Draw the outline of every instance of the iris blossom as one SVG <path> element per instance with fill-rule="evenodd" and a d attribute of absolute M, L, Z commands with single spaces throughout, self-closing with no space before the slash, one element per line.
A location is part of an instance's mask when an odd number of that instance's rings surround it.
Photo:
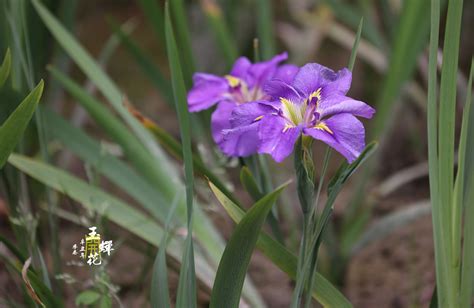
<path fill-rule="evenodd" d="M 298 70 L 296 66 L 287 64 L 282 66 L 281 63 L 287 59 L 287 53 L 282 53 L 267 61 L 255 63 L 251 63 L 246 57 L 239 58 L 235 63 L 229 75 L 222 77 L 204 73 L 196 73 L 193 77 L 194 86 L 188 94 L 188 103 L 189 111 L 196 112 L 210 108 L 217 104 L 217 108 L 213 113 L 211 119 L 211 126 L 213 138 L 223 152 L 230 156 L 246 156 L 257 153 L 258 145 L 258 131 L 242 131 L 240 135 L 233 133 L 234 138 L 224 138 L 223 132 L 231 128 L 231 124 L 229 120 L 234 109 L 238 106 L 251 102 L 265 100 L 271 98 L 263 90 L 264 87 L 268 80 L 275 78 L 287 82 L 291 82 Z M 241 142 L 241 140 L 246 140 L 246 142 Z"/>
<path fill-rule="evenodd" d="M 351 72 L 345 68 L 337 72 L 318 64 L 312 63 L 302 67 L 291 82 L 275 79 L 267 82 L 264 91 L 270 98 L 269 100 L 249 103 L 235 108 L 230 119 L 232 128 L 224 131 L 224 139 L 232 140 L 237 139 L 243 147 L 246 143 L 253 147 L 258 143 L 258 152 L 270 154 L 276 162 L 280 162 L 290 155 L 299 136 L 307 136 L 324 142 L 343 155 L 350 162 L 354 161 L 365 147 L 365 133 L 364 126 L 356 117 L 372 118 L 375 110 L 365 103 L 346 96 L 351 84 L 352 78 Z M 257 131 L 258 139 L 242 138 L 243 132 L 252 132 Z"/>

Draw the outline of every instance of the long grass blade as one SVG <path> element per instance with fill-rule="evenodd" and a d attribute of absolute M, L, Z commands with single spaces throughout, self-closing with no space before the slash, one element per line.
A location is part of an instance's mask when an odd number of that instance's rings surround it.
<path fill-rule="evenodd" d="M 194 261 L 194 254 L 192 228 L 193 220 L 193 204 L 194 192 L 193 157 L 191 145 L 191 135 L 189 114 L 187 108 L 186 90 L 182 73 L 178 50 L 170 17 L 169 3 L 165 3 L 165 33 L 167 52 L 171 74 L 173 91 L 178 118 L 182 145 L 183 153 L 186 193 L 187 215 L 187 230 L 188 230 L 179 281 L 177 300 L 177 307 L 196 307 L 197 300 Z"/>
<path fill-rule="evenodd" d="M 158 246 L 163 235 L 163 228 L 147 215 L 105 192 L 96 186 L 91 185 L 80 179 L 64 171 L 50 165 L 16 154 L 12 154 L 9 158 L 8 162 L 18 169 L 44 184 L 68 196 L 89 210 L 97 213 L 133 234 L 153 245 Z M 207 287 L 211 287 L 215 272 L 208 262 L 203 256 L 196 254 L 196 262 L 197 276 Z M 175 260 L 180 260 L 183 252 L 182 245 L 182 241 L 172 238 L 167 247 L 167 253 Z"/>
<path fill-rule="evenodd" d="M 59 22 L 43 4 L 38 0 L 31 0 L 36 11 L 60 46 L 61 45 L 67 53 L 78 66 L 97 87 L 107 99 L 118 113 L 141 141 L 153 155 L 160 159 L 164 159 L 163 154 L 160 149 L 156 144 L 148 131 L 141 126 L 128 112 L 123 105 L 124 98 L 122 93 L 115 84 L 105 73 L 89 54 L 79 43 Z M 165 164 L 160 167 L 165 168 Z"/>
<path fill-rule="evenodd" d="M 472 86 L 474 71 L 474 61 L 472 61 L 468 85 L 468 91 L 466 97 L 466 103 L 464 108 L 463 125 L 460 142 L 465 145 L 459 148 L 459 152 L 464 151 L 463 158 L 460 153 L 459 167 L 458 170 L 462 168 L 465 178 L 464 185 L 457 181 L 459 189 L 458 194 L 462 196 L 462 208 L 464 211 L 463 251 L 462 258 L 461 277 L 460 296 L 460 307 L 467 307 L 472 304 L 474 292 L 474 209 L 474 203 L 471 201 L 474 200 L 474 109 L 472 105 Z M 463 167 L 461 165 L 461 158 L 462 160 Z"/>
<path fill-rule="evenodd" d="M 439 158 L 438 162 L 439 182 L 438 188 L 440 205 L 439 206 L 442 223 L 442 235 L 445 240 L 447 255 L 448 273 L 447 282 L 447 290 L 442 290 L 442 285 L 439 286 L 438 291 L 446 294 L 446 296 L 439 296 L 440 306 L 455 306 L 459 286 L 460 252 L 460 243 L 453 237 L 455 233 L 453 228 L 460 228 L 453 220 L 456 215 L 454 213 L 461 210 L 453 207 L 453 193 L 454 183 L 453 179 L 455 140 L 455 124 L 456 90 L 460 34 L 462 15 L 463 0 L 450 0 L 448 6 L 448 13 L 446 22 L 445 39 L 443 47 L 444 54 L 441 74 L 440 89 L 440 101 L 438 130 L 439 138 Z"/>
<path fill-rule="evenodd" d="M 245 215 L 238 224 L 229 240 L 219 265 L 211 296 L 210 307 L 215 308 L 224 307 L 235 308 L 239 307 L 240 297 L 250 259 L 258 238 L 260 231 L 271 208 L 287 184 L 284 184 L 271 193 L 267 195 L 254 204 L 250 210 Z"/>
<path fill-rule="evenodd" d="M 57 307 L 59 308 L 64 307 L 64 303 L 56 296 L 52 293 L 50 289 L 42 280 L 34 270 L 30 267 L 26 273 L 27 277 L 33 288 L 44 304 L 48 307 Z M 0 253 L 0 261 L 15 272 L 20 276 L 22 275 L 22 263 L 15 262 L 4 256 Z"/>
<path fill-rule="evenodd" d="M 81 130 L 73 126 L 67 121 L 60 116 L 47 109 L 42 110 L 47 127 L 48 134 L 53 140 L 57 140 L 64 146 L 81 159 L 95 168 L 100 173 L 137 201 L 149 212 L 157 219 L 161 222 L 165 222 L 165 214 L 168 210 L 169 206 L 167 201 L 160 192 L 156 189 L 146 180 L 124 162 L 106 152 L 100 144 Z"/>
<path fill-rule="evenodd" d="M 171 307 L 171 304 L 169 296 L 168 275 L 166 260 L 166 247 L 170 234 L 170 227 L 181 195 L 177 194 L 169 211 L 166 219 L 163 237 L 159 246 L 158 252 L 154 263 L 153 270 L 150 295 L 151 297 L 151 304 L 153 308 L 164 308 Z"/>
<path fill-rule="evenodd" d="M 153 157 L 143 146 L 111 112 L 86 92 L 78 85 L 63 74 L 51 67 L 51 72 L 54 78 L 58 79 L 65 88 L 89 113 L 108 134 L 114 140 L 122 146 L 126 155 L 144 178 L 148 180 L 163 196 L 170 203 L 177 191 L 180 191 L 182 186 L 180 182 L 174 178 L 174 170 L 168 170 L 167 165 L 171 165 L 166 160 L 159 164 L 155 161 Z M 195 217 L 194 232 L 201 245 L 206 248 L 206 252 L 212 260 L 212 265 L 217 266 L 219 260 L 223 250 L 223 240 L 217 231 L 207 217 L 197 205 L 195 211 Z M 178 208 L 177 213 L 182 222 L 186 221 L 186 205 L 183 199 Z M 253 293 L 252 288 L 247 288 L 244 292 Z"/>
<path fill-rule="evenodd" d="M 4 166 L 11 152 L 14 150 L 33 115 L 42 94 L 44 86 L 44 82 L 40 81 L 38 85 L 32 91 L 20 104 L 8 118 L 0 127 L 0 169 Z"/>
<path fill-rule="evenodd" d="M 430 191 L 430 196 L 432 207 L 432 219 L 434 240 L 435 252 L 436 278 L 436 300 L 445 304 L 447 299 L 445 293 L 447 289 L 448 278 L 448 274 L 446 266 L 446 244 L 442 232 L 443 229 L 438 187 L 439 183 L 438 162 L 438 113 L 437 90 L 437 59 L 439 36 L 440 10 L 440 0 L 435 0 L 431 2 L 431 25 L 430 36 L 429 59 L 428 94 L 427 120 L 428 140 L 429 173 Z"/>
<path fill-rule="evenodd" d="M 183 73 L 183 78 L 185 82 L 186 88 L 190 88 L 192 84 L 192 76 L 195 71 L 195 66 L 188 24 L 188 20 L 185 9 L 184 0 L 173 0 L 169 2 L 170 8 L 170 12 L 173 18 L 173 24 L 176 26 L 175 31 L 176 35 L 175 35 L 179 48 L 180 53 L 179 53 L 182 65 Z"/>
<path fill-rule="evenodd" d="M 297 258 L 283 246 L 281 244 L 274 240 L 264 232 L 261 232 L 256 245 L 272 262 L 288 275 L 291 279 L 296 280 Z M 316 273 L 315 283 L 318 287 L 312 290 L 313 297 L 319 301 L 324 307 L 352 307 L 349 301 L 328 281 L 324 277 L 318 273 Z M 245 211 L 240 208 L 228 198 L 215 186 L 211 183 L 208 183 L 216 197 L 232 219 L 238 224 L 245 215 Z"/>
<path fill-rule="evenodd" d="M 167 194 L 169 201 L 173 198 L 172 190 L 174 190 L 171 183 L 167 180 L 173 173 L 163 172 L 162 168 L 155 161 L 154 157 L 147 150 L 121 122 L 98 100 L 92 96 L 76 83 L 67 76 L 51 66 L 49 69 L 52 75 L 87 111 L 94 120 L 107 132 L 109 136 L 122 146 L 126 156 L 132 161 L 135 166 L 149 181 L 153 183 Z"/>
<path fill-rule="evenodd" d="M 2 63 L 0 67 L 0 88 L 2 88 L 8 77 L 10 73 L 11 65 L 11 53 L 9 47 L 6 51 L 3 62 Z"/>
<path fill-rule="evenodd" d="M 270 59 L 276 52 L 276 46 L 275 37 L 273 29 L 272 1 L 268 0 L 256 0 L 257 9 L 257 35 L 259 40 L 261 53 L 263 60 Z"/>
<path fill-rule="evenodd" d="M 358 28 L 353 46 L 351 52 L 350 59 L 349 57 L 348 69 L 351 71 L 353 71 L 353 69 L 357 55 L 357 53 L 361 36 L 363 28 L 363 23 L 364 21 L 362 17 L 359 23 Z"/>

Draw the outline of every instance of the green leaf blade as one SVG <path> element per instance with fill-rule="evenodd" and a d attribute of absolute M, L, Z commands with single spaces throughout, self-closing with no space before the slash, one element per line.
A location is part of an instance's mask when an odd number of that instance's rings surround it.
<path fill-rule="evenodd" d="M 167 53 L 171 74 L 171 78 L 176 110 L 177 110 L 182 146 L 184 165 L 186 195 L 187 213 L 187 228 L 188 232 L 186 240 L 181 269 L 177 294 L 177 307 L 196 307 L 197 303 L 197 297 L 195 275 L 194 252 L 192 231 L 193 219 L 194 178 L 193 171 L 193 157 L 191 145 L 191 134 L 189 113 L 187 109 L 186 87 L 185 87 L 178 50 L 170 15 L 169 3 L 165 3 L 165 34 Z"/>
<path fill-rule="evenodd" d="M 11 53 L 9 48 L 8 48 L 5 54 L 4 59 L 1 66 L 0 67 L 0 87 L 1 89 L 8 78 L 8 77 L 10 73 L 11 65 Z"/>
<path fill-rule="evenodd" d="M 238 307 L 245 277 L 252 253 L 256 244 L 263 224 L 273 205 L 282 191 L 286 186 L 286 184 L 281 186 L 271 193 L 259 200 L 247 213 L 238 224 L 227 245 L 218 268 L 211 296 L 210 305 L 211 308 L 225 307 Z"/>
<path fill-rule="evenodd" d="M 45 83 L 41 80 L 37 86 L 30 93 L 0 127 L 0 169 L 4 166 L 10 154 L 15 148 L 33 115 L 41 97 Z"/>
<path fill-rule="evenodd" d="M 463 243 L 461 275 L 460 302 L 460 307 L 467 307 L 471 304 L 474 293 L 474 203 L 471 201 L 474 200 L 474 109 L 472 105 L 472 86 L 474 71 L 474 61 L 472 61 L 468 85 L 468 93 L 466 97 L 466 103 L 464 109 L 463 125 L 461 135 L 459 153 L 460 157 L 459 160 L 458 170 L 463 170 L 464 182 L 462 186 L 461 179 L 457 184 L 460 206 L 464 213 L 464 228 L 463 235 L 464 239 Z"/>
<path fill-rule="evenodd" d="M 259 236 L 257 243 L 257 247 L 276 265 L 292 279 L 296 280 L 297 258 L 283 246 L 265 233 L 263 231 Z M 343 308 L 352 306 L 348 300 L 328 281 L 323 276 L 316 272 L 315 284 L 318 287 L 312 290 L 313 297 L 319 301 L 324 307 L 339 307 Z M 214 194 L 231 218 L 237 223 L 241 221 L 245 214 L 245 212 L 234 203 L 222 192 L 210 182 L 210 187 Z"/>

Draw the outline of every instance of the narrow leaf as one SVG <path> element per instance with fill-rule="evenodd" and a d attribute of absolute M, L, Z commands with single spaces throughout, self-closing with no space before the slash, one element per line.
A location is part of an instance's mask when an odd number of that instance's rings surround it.
<path fill-rule="evenodd" d="M 273 27 L 272 1 L 268 0 L 256 0 L 257 9 L 256 7 L 257 15 L 257 33 L 261 49 L 262 59 L 266 60 L 270 59 L 276 52 L 276 48 L 275 37 Z"/>
<path fill-rule="evenodd" d="M 284 184 L 271 193 L 259 200 L 244 216 L 237 226 L 227 244 L 218 268 L 211 296 L 210 304 L 210 308 L 227 307 L 231 308 L 239 306 L 240 298 L 245 277 L 252 253 L 256 244 L 262 226 L 271 208 L 287 184 Z"/>
<path fill-rule="evenodd" d="M 32 117 L 41 97 L 45 82 L 41 81 L 40 82 L 21 103 L 2 125 L 0 128 L 0 169 L 3 167 L 10 154 L 15 148 L 19 141 L 29 122 Z"/>
<path fill-rule="evenodd" d="M 163 229 L 151 218 L 135 208 L 130 206 L 121 200 L 114 197 L 95 186 L 91 185 L 76 177 L 64 171 L 50 165 L 16 154 L 12 154 L 9 158 L 8 162 L 25 173 L 44 184 L 68 196 L 90 210 L 98 213 L 120 226 L 129 232 L 156 246 L 158 246 L 163 234 Z M 215 272 L 206 259 L 202 255 L 196 254 L 196 262 L 197 276 L 207 287 L 211 287 Z M 182 247 L 182 243 L 173 238 L 169 243 L 167 247 L 167 253 L 175 260 L 180 260 L 183 252 Z"/>
<path fill-rule="evenodd" d="M 448 4 L 448 12 L 446 21 L 445 38 L 443 48 L 444 53 L 441 74 L 439 101 L 439 119 L 438 128 L 439 142 L 438 146 L 439 152 L 438 166 L 439 178 L 438 189 L 439 207 L 441 223 L 440 227 L 446 259 L 442 261 L 446 269 L 440 273 L 442 282 L 438 283 L 438 298 L 440 307 L 455 307 L 458 303 L 458 295 L 460 275 L 461 242 L 453 238 L 458 231 L 453 231 L 460 227 L 458 222 L 454 222 L 455 213 L 461 210 L 453 207 L 454 173 L 454 167 L 456 100 L 456 89 L 462 12 L 463 0 L 454 1 L 450 0 Z"/>
<path fill-rule="evenodd" d="M 240 175 L 240 179 L 241 183 L 253 199 L 257 201 L 263 197 L 263 195 L 258 186 L 250 170 L 247 166 L 243 166 L 241 170 Z"/>
<path fill-rule="evenodd" d="M 474 203 L 472 202 L 474 199 L 474 109 L 472 105 L 472 86 L 474 71 L 474 61 L 472 61 L 468 85 L 468 92 L 466 96 L 466 101 L 464 111 L 462 130 L 461 135 L 459 153 L 463 152 L 465 154 L 460 154 L 458 171 L 462 169 L 465 177 L 464 181 L 464 185 L 457 181 L 458 193 L 462 198 L 462 203 L 461 207 L 464 211 L 464 232 L 463 230 L 464 241 L 462 257 L 460 298 L 460 307 L 468 307 L 472 302 L 474 291 Z"/>
<path fill-rule="evenodd" d="M 90 55 L 79 43 L 64 27 L 39 0 L 31 0 L 33 6 L 44 23 L 58 43 L 63 47 L 66 52 L 91 81 L 94 83 L 132 130 L 144 146 L 159 159 L 164 159 L 161 152 L 150 135 L 127 111 L 123 105 L 124 96 L 113 81 L 109 78 L 96 62 Z"/>
<path fill-rule="evenodd" d="M 195 70 L 195 66 L 188 24 L 187 21 L 189 20 L 186 15 L 185 6 L 183 0 L 173 0 L 168 2 L 170 6 L 170 12 L 173 18 L 173 23 L 176 27 L 176 40 L 180 49 L 179 50 L 180 52 L 175 54 L 177 57 L 179 54 L 182 64 L 183 72 L 183 76 L 186 86 L 186 88 L 190 88 L 192 83 L 192 76 Z M 165 27 L 165 33 L 166 31 L 166 26 Z"/>
<path fill-rule="evenodd" d="M 60 298 L 54 295 L 49 288 L 30 266 L 27 272 L 27 277 L 32 286 L 36 293 L 44 304 L 48 307 L 56 307 L 60 308 L 64 306 Z M 0 260 L 6 265 L 14 271 L 21 277 L 22 275 L 22 264 L 24 263 L 15 262 L 4 256 L 0 253 Z"/>
<path fill-rule="evenodd" d="M 100 173 L 137 201 L 156 218 L 161 222 L 165 222 L 165 214 L 168 210 L 169 206 L 167 201 L 162 194 L 141 175 L 128 165 L 104 150 L 100 143 L 90 137 L 80 129 L 73 126 L 67 121 L 49 109 L 43 108 L 42 113 L 47 124 L 47 132 L 50 137 L 57 140 L 64 146 L 81 159 L 92 166 Z"/>
<path fill-rule="evenodd" d="M 179 56 L 170 16 L 169 3 L 165 3 L 165 33 L 167 52 L 169 63 L 175 104 L 177 112 L 182 143 L 185 179 L 187 212 L 187 230 L 188 230 L 179 281 L 177 299 L 177 307 L 196 307 L 197 300 L 194 261 L 194 252 L 192 235 L 194 187 L 193 168 L 193 158 L 191 144 L 191 135 L 189 114 L 187 108 L 186 90 L 183 78 Z M 174 4 L 179 1 L 173 1 Z"/>
<path fill-rule="evenodd" d="M 11 53 L 9 47 L 6 51 L 2 65 L 0 67 L 0 88 L 2 88 L 8 77 L 10 73 L 11 65 Z"/>
<path fill-rule="evenodd" d="M 348 66 L 348 68 L 351 72 L 352 71 L 354 66 L 357 54 L 357 52 L 361 36 L 363 27 L 363 18 L 361 18 L 358 28 L 354 43 L 352 48 Z"/>
<path fill-rule="evenodd" d="M 53 77 L 86 109 L 89 114 L 108 134 L 111 138 L 121 145 L 126 155 L 135 166 L 148 180 L 156 185 L 169 194 L 172 199 L 173 185 L 168 181 L 170 174 L 163 171 L 160 165 L 156 163 L 153 156 L 127 128 L 127 127 L 114 116 L 107 107 L 103 106 L 101 102 L 88 93 L 79 85 L 64 74 L 51 66 L 49 69 Z"/>
<path fill-rule="evenodd" d="M 151 286 L 151 303 L 152 307 L 163 308 L 171 307 L 171 304 L 169 296 L 168 273 L 166 259 L 166 248 L 170 234 L 170 226 L 177 207 L 179 203 L 180 194 L 177 194 L 170 209 L 169 210 L 165 224 L 164 234 L 159 246 L 157 255 L 154 262 Z"/>
<path fill-rule="evenodd" d="M 257 246 L 269 259 L 292 279 L 296 280 L 297 258 L 283 246 L 281 244 L 274 240 L 264 232 L 261 232 L 257 242 Z M 349 301 L 328 281 L 324 277 L 318 273 L 316 273 L 315 283 L 318 287 L 312 290 L 313 296 L 316 299 L 325 307 L 352 307 Z M 210 184 L 211 190 L 232 219 L 238 224 L 244 216 L 245 212 L 235 204 L 222 192 L 215 186 L 211 182 Z"/>

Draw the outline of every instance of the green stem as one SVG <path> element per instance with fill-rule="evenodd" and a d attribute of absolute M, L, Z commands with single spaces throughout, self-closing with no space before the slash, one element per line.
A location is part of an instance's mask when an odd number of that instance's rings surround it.
<path fill-rule="evenodd" d="M 318 247 L 320 245 L 313 245 L 315 246 L 310 246 L 312 250 L 309 255 L 312 260 L 310 269 L 309 274 L 309 279 L 306 281 L 307 285 L 306 287 L 305 308 L 309 308 L 312 300 L 312 296 L 311 292 L 314 288 L 315 278 L 317 269 Z M 318 208 L 320 195 L 331 156 L 331 151 L 330 147 L 327 147 L 325 153 L 322 169 L 320 177 L 316 194 L 315 202 L 313 207 L 311 207 L 311 212 L 310 216 L 315 223 L 317 221 L 316 214 L 316 209 Z M 312 232 L 312 242 L 314 241 L 314 237 L 317 236 L 316 231 L 316 224 L 314 223 L 315 228 Z"/>
<path fill-rule="evenodd" d="M 297 189 L 299 200 L 303 214 L 303 233 L 298 261 L 296 285 L 292 296 L 291 307 L 299 307 L 303 290 L 306 280 L 306 270 L 308 267 L 308 260 L 311 260 L 311 230 L 312 217 L 314 201 L 314 167 L 312 157 L 312 153 L 311 142 L 307 143 L 301 136 L 296 144 L 294 160 L 294 164 L 297 181 Z"/>
<path fill-rule="evenodd" d="M 303 221 L 303 230 L 297 266 L 297 270 L 296 283 L 295 288 L 293 293 L 290 307 L 294 308 L 298 308 L 301 300 L 303 285 L 305 281 L 305 272 L 304 270 L 306 262 L 306 253 L 308 246 L 308 236 L 310 227 L 309 222 L 310 224 L 310 217 L 308 214 L 304 214 Z"/>

